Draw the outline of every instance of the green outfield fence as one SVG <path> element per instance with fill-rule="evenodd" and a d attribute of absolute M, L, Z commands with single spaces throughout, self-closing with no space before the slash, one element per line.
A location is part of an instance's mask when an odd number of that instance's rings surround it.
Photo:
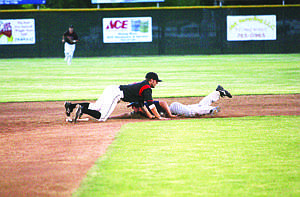
<path fill-rule="evenodd" d="M 31 45 L 0 45 L 0 58 L 27 57 L 63 57 L 63 46 L 61 42 L 62 34 L 67 28 L 69 24 L 73 24 L 77 33 L 78 33 L 81 41 L 76 50 L 75 56 L 79 57 L 100 56 L 165 55 L 206 54 L 266 53 L 300 53 L 300 5 L 281 6 L 226 6 L 182 7 L 160 8 L 96 9 L 79 9 L 25 10 L 0 10 L 0 19 L 24 19 L 28 18 L 35 19 L 36 43 Z M 276 40 L 263 41 L 227 41 L 226 24 L 226 17 L 229 15 L 276 15 L 277 29 L 277 36 Z M 153 31 L 153 41 L 145 43 L 125 43 L 111 44 L 103 43 L 103 34 L 102 19 L 113 17 L 148 17 L 152 17 Z"/>

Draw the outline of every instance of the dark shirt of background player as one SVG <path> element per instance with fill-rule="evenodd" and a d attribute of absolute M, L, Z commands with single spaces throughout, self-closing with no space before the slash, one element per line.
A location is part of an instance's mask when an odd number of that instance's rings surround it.
<path fill-rule="evenodd" d="M 74 30 L 74 27 L 72 25 L 68 28 L 70 29 L 64 33 L 63 36 L 63 41 L 67 42 L 69 44 L 75 44 L 77 43 L 73 41 L 78 41 L 78 36 Z"/>

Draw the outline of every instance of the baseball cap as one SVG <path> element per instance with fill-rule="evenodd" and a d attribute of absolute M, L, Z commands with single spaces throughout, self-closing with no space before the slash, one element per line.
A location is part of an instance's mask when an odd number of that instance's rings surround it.
<path fill-rule="evenodd" d="M 74 28 L 74 26 L 72 25 L 70 25 L 69 28 Z"/>
<path fill-rule="evenodd" d="M 157 82 L 161 82 L 163 81 L 159 79 L 157 74 L 153 72 L 148 72 L 145 77 L 145 78 L 150 79 L 156 80 Z"/>

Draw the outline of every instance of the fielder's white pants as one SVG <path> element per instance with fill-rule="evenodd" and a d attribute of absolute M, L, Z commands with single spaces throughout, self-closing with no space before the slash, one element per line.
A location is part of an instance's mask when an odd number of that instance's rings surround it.
<path fill-rule="evenodd" d="M 89 108 L 89 109 L 99 111 L 101 114 L 101 118 L 98 120 L 101 121 L 106 121 L 111 114 L 115 108 L 120 99 L 124 97 L 123 93 L 124 92 L 119 89 L 119 86 L 113 85 L 106 87 L 103 92 L 99 99 L 94 103 L 90 103 Z"/>
<path fill-rule="evenodd" d="M 71 64 L 74 53 L 76 46 L 76 44 L 72 44 L 72 45 L 66 42 L 65 43 L 64 48 L 65 58 L 65 62 L 66 60 L 69 66 Z"/>
<path fill-rule="evenodd" d="M 183 115 L 186 117 L 194 117 L 197 115 L 202 115 L 209 114 L 210 112 L 214 107 L 209 105 L 211 105 L 214 102 L 218 101 L 220 97 L 220 92 L 216 91 L 213 92 L 201 100 L 198 104 L 188 105 L 184 105 L 178 102 L 175 102 L 173 103 L 169 106 L 171 113 L 179 115 Z"/>

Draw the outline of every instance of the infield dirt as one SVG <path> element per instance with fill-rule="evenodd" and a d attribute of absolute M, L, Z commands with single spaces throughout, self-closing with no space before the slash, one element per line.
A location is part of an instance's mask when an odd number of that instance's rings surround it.
<path fill-rule="evenodd" d="M 81 181 L 85 176 L 88 171 L 99 157 L 104 154 L 107 148 L 112 142 L 116 134 L 124 124 L 131 122 L 144 121 L 151 121 L 147 120 L 128 119 L 110 120 L 104 123 L 101 123 L 96 121 L 80 122 L 76 124 L 66 123 L 65 118 L 63 102 L 26 102 L 22 103 L 0 103 L 1 110 L 0 119 L 0 196 L 70 196 L 79 186 Z M 221 117 L 266 116 L 289 115 L 300 115 L 300 94 L 292 95 L 268 95 L 246 96 L 235 96 L 231 99 L 222 99 L 213 105 L 220 105 L 221 110 L 216 117 Z M 199 102 L 202 97 L 190 97 L 188 98 L 177 98 L 157 99 L 166 101 L 170 104 L 174 101 L 181 102 L 185 104 L 193 104 Z M 123 102 L 118 105 L 113 114 L 118 114 L 130 111 L 126 107 L 126 103 Z"/>

